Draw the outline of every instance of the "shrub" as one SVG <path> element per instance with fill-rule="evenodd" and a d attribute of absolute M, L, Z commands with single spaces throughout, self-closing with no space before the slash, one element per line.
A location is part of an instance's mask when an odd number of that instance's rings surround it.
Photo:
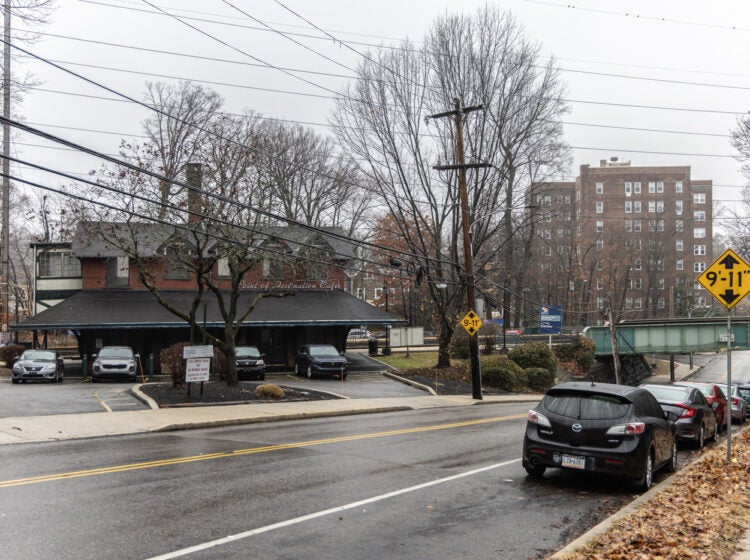
<path fill-rule="evenodd" d="M 539 367 L 545 369 L 555 376 L 557 369 L 557 361 L 553 352 L 544 342 L 533 342 L 512 348 L 509 353 L 509 358 L 523 368 Z"/>
<path fill-rule="evenodd" d="M 516 372 L 517 383 L 516 390 L 521 391 L 525 390 L 528 386 L 529 382 L 527 370 L 522 368 Z"/>
<path fill-rule="evenodd" d="M 172 379 L 173 386 L 184 386 L 185 382 L 185 368 L 186 364 L 183 358 L 183 347 L 192 345 L 188 342 L 178 342 L 160 351 L 160 361 L 162 369 L 168 370 Z"/>
<path fill-rule="evenodd" d="M 555 376 L 545 369 L 544 368 L 532 367 L 524 370 L 527 377 L 527 386 L 532 390 L 539 392 L 544 392 L 555 384 Z"/>
<path fill-rule="evenodd" d="M 256 397 L 265 399 L 274 400 L 278 400 L 284 398 L 285 394 L 282 388 L 277 385 L 271 384 L 261 384 L 256 387 L 255 392 Z"/>
<path fill-rule="evenodd" d="M 559 345 L 555 349 L 555 353 L 561 361 L 574 361 L 583 372 L 589 371 L 594 363 L 594 352 L 595 346 L 593 340 L 585 337 L 579 337 L 577 341 L 573 343 Z"/>
<path fill-rule="evenodd" d="M 12 367 L 13 364 L 18 358 L 26 349 L 26 347 L 22 345 L 16 344 L 10 344 L 0 347 L 0 361 L 4 361 L 7 367 Z"/>
<path fill-rule="evenodd" d="M 484 384 L 493 387 L 508 391 L 515 391 L 519 390 L 519 375 L 523 375 L 522 369 L 514 362 L 505 356 L 492 356 L 485 358 L 482 362 L 482 379 Z"/>

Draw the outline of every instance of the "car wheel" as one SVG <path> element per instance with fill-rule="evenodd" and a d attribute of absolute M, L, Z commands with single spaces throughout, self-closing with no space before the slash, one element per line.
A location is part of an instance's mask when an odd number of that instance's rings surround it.
<path fill-rule="evenodd" d="M 311 365 L 308 365 L 306 372 L 306 377 L 309 379 L 313 378 L 312 377 L 312 369 Z"/>
<path fill-rule="evenodd" d="M 300 374 L 299 364 L 297 363 L 295 363 L 294 370 L 295 375 L 299 376 Z"/>
<path fill-rule="evenodd" d="M 637 485 L 641 491 L 645 492 L 650 489 L 653 482 L 653 451 L 649 450 L 644 466 L 643 473 L 639 480 Z"/>
<path fill-rule="evenodd" d="M 667 467 L 667 472 L 676 472 L 678 465 L 678 455 L 677 442 L 676 437 L 673 442 L 672 449 L 672 455 L 669 463 Z"/>
<path fill-rule="evenodd" d="M 529 476 L 536 478 L 541 478 L 544 474 L 547 468 L 543 465 L 538 465 L 534 466 L 530 465 L 525 465 L 524 467 Z"/>
<path fill-rule="evenodd" d="M 705 443 L 705 429 L 704 425 L 701 425 L 698 435 L 696 439 L 696 445 L 698 449 L 700 449 L 704 447 Z"/>

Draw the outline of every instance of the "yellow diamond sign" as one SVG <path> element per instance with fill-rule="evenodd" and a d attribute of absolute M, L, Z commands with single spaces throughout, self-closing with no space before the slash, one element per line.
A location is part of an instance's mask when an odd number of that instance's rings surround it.
<path fill-rule="evenodd" d="M 702 273 L 698 276 L 697 281 L 721 303 L 726 309 L 731 309 L 741 301 L 750 291 L 750 265 L 729 248 Z"/>
<path fill-rule="evenodd" d="M 482 324 L 481 318 L 471 309 L 463 318 L 461 321 L 461 324 L 466 330 L 470 335 L 474 335 L 481 328 Z"/>

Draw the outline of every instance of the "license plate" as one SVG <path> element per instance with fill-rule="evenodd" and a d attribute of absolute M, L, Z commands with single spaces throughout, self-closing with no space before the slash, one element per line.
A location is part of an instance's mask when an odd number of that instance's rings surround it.
<path fill-rule="evenodd" d="M 585 457 L 581 456 L 572 456 L 563 454 L 561 466 L 565 467 L 577 469 L 585 469 Z"/>

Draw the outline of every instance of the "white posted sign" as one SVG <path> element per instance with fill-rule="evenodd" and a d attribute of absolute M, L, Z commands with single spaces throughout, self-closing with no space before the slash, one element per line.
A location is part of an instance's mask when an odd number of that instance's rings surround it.
<path fill-rule="evenodd" d="M 185 380 L 187 383 L 209 381 L 210 365 L 211 358 L 188 358 L 186 366 L 186 376 Z"/>
<path fill-rule="evenodd" d="M 187 346 L 183 347 L 183 359 L 196 358 L 211 358 L 214 354 L 213 350 L 213 346 L 209 345 L 198 345 L 194 346 Z"/>

